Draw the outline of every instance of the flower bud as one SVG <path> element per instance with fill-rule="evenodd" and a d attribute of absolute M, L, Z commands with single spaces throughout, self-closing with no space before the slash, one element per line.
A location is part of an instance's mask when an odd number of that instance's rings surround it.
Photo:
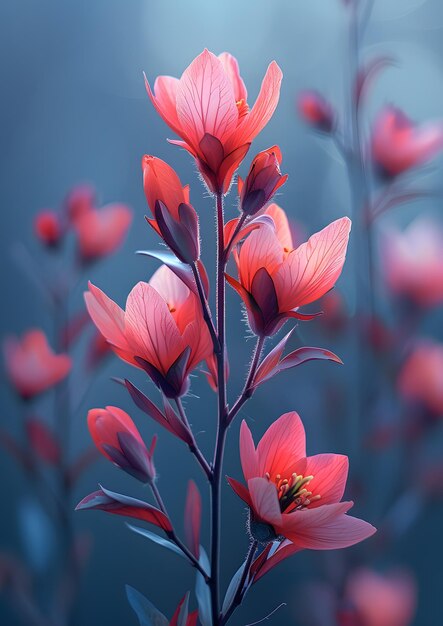
<path fill-rule="evenodd" d="M 300 115 L 306 123 L 318 130 L 329 134 L 334 129 L 335 123 L 335 112 L 331 104 L 320 94 L 314 91 L 308 91 L 301 93 L 298 99 L 298 110 Z"/>
<path fill-rule="evenodd" d="M 155 469 L 153 461 L 153 455 L 157 438 L 152 441 L 150 449 L 147 449 L 139 432 L 129 415 L 117 407 L 109 406 L 104 409 L 91 409 L 88 413 L 88 427 L 92 438 L 98 450 L 107 458 L 124 471 L 144 483 L 155 481 Z"/>
<path fill-rule="evenodd" d="M 288 175 L 281 175 L 280 166 L 282 158 L 281 152 L 278 146 L 273 147 L 258 153 L 253 160 L 248 175 L 244 182 L 239 178 L 240 205 L 242 212 L 250 215 L 254 215 L 268 204 L 272 199 L 278 188 L 286 182 Z"/>
<path fill-rule="evenodd" d="M 149 155 L 144 155 L 142 162 L 144 189 L 148 205 L 155 219 L 147 218 L 148 223 L 162 238 L 178 259 L 187 264 L 191 264 L 198 260 L 200 254 L 199 231 L 199 225 L 197 213 L 189 202 L 189 190 L 187 186 L 183 187 L 178 176 L 172 167 L 160 159 Z"/>
<path fill-rule="evenodd" d="M 34 230 L 36 235 L 43 244 L 49 247 L 56 247 L 59 243 L 63 234 L 60 219 L 57 213 L 51 210 L 43 210 L 38 213 L 34 222 Z"/>

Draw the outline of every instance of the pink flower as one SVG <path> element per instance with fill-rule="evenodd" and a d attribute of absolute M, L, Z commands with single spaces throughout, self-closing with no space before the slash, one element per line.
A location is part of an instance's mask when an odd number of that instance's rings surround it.
<path fill-rule="evenodd" d="M 419 404 L 426 408 L 429 412 L 438 416 L 443 415 L 443 345 L 426 340 L 422 340 L 414 348 L 406 360 L 400 372 L 398 380 L 398 388 L 400 393 L 407 401 Z"/>
<path fill-rule="evenodd" d="M 307 317 L 298 312 L 299 308 L 317 300 L 334 286 L 341 273 L 345 258 L 351 223 L 347 216 L 339 219 L 311 237 L 307 242 L 294 249 L 287 219 L 282 209 L 273 204 L 265 213 L 273 217 L 275 228 L 265 225 L 251 233 L 241 247 L 239 253 L 234 255 L 237 264 L 239 281 L 227 275 L 227 280 L 243 299 L 251 328 L 256 335 L 269 336 L 275 334 L 289 317 L 302 318 Z"/>
<path fill-rule="evenodd" d="M 257 213 L 270 202 L 275 193 L 286 181 L 288 175 L 282 175 L 280 169 L 282 158 L 281 152 L 278 146 L 273 147 L 263 151 L 255 156 L 251 165 L 248 175 L 244 182 L 239 176 L 238 183 L 238 188 L 240 196 L 240 210 L 249 215 L 253 215 Z"/>
<path fill-rule="evenodd" d="M 4 343 L 4 354 L 6 369 L 10 381 L 20 395 L 25 398 L 30 398 L 54 386 L 67 376 L 71 368 L 71 358 L 66 354 L 55 354 L 49 346 L 45 334 L 40 330 L 30 330 L 20 340 L 15 337 L 7 337 Z"/>
<path fill-rule="evenodd" d="M 247 91 L 239 72 L 238 63 L 234 57 L 227 53 L 217 56 L 205 49 L 190 65 L 178 79 L 167 76 L 161 76 L 156 79 L 153 91 L 146 80 L 146 87 L 150 98 L 158 113 L 173 131 L 181 137 L 181 141 L 171 141 L 186 149 L 195 159 L 200 172 L 212 193 L 227 192 L 230 185 L 233 174 L 246 154 L 252 141 L 266 125 L 272 116 L 278 103 L 282 73 L 275 61 L 271 63 L 264 78 L 259 95 L 251 111 L 247 103 Z"/>
<path fill-rule="evenodd" d="M 79 248 L 82 258 L 86 261 L 90 261 L 110 254 L 117 250 L 123 242 L 132 220 L 132 212 L 126 205 L 120 204 L 110 204 L 99 209 L 91 208 L 80 213 L 75 219 L 74 224 L 74 228 L 77 234 Z"/>
<path fill-rule="evenodd" d="M 250 507 L 250 533 L 255 540 L 267 543 L 283 538 L 291 541 L 291 552 L 302 549 L 316 549 L 320 550 L 342 548 L 353 545 L 369 537 L 376 531 L 368 522 L 346 515 L 354 502 L 341 502 L 348 474 L 348 458 L 342 455 L 324 454 L 306 457 L 305 432 L 300 418 L 295 411 L 283 415 L 269 427 L 256 448 L 247 424 L 243 421 L 240 434 L 240 457 L 246 486 L 230 478 L 230 486 Z"/>
<path fill-rule="evenodd" d="M 199 229 L 198 218 L 195 210 L 189 202 L 189 186 L 183 187 L 178 176 L 172 167 L 162 160 L 152 156 L 145 155 L 142 161 L 144 190 L 149 207 L 155 219 L 147 219 L 149 223 L 182 262 L 187 263 L 194 263 L 199 257 L 200 252 L 199 241 Z"/>
<path fill-rule="evenodd" d="M 91 436 L 98 450 L 107 458 L 126 472 L 145 483 L 155 481 L 155 469 L 153 461 L 153 455 L 157 438 L 154 438 L 149 451 L 147 449 L 140 434 L 130 416 L 118 407 L 108 406 L 104 409 L 89 409 L 87 420 Z"/>
<path fill-rule="evenodd" d="M 386 106 L 379 114 L 375 122 L 372 134 L 372 153 L 375 164 L 384 176 L 394 177 L 413 168 L 428 162 L 439 152 L 443 149 L 443 126 L 441 122 L 429 122 L 419 125 L 414 124 L 402 111 L 392 106 Z"/>
<path fill-rule="evenodd" d="M 359 625 L 364 626 L 410 626 L 414 618 L 417 600 L 417 588 L 415 580 L 409 572 L 393 571 L 381 574 L 371 570 L 362 568 L 353 572 L 348 581 L 345 593 L 346 600 L 356 612 Z"/>
<path fill-rule="evenodd" d="M 434 221 L 425 217 L 420 217 L 410 224 L 404 232 L 391 228 L 382 239 L 383 246 L 384 266 L 387 283 L 392 292 L 397 295 L 408 299 L 419 306 L 430 307 L 443 302 L 443 229 Z"/>
<path fill-rule="evenodd" d="M 60 241 L 63 234 L 63 230 L 59 215 L 55 211 L 49 210 L 43 210 L 38 213 L 34 221 L 34 227 L 35 233 L 42 243 L 49 247 L 55 247 Z"/>
<path fill-rule="evenodd" d="M 297 104 L 299 113 L 304 121 L 316 129 L 329 134 L 334 128 L 336 115 L 332 106 L 322 95 L 315 91 L 305 91 L 299 95 Z"/>
<path fill-rule="evenodd" d="M 169 397 L 176 397 L 186 393 L 189 386 L 189 375 L 201 361 L 206 359 L 212 353 L 212 342 L 202 316 L 200 303 L 194 293 L 170 270 L 165 266 L 161 266 L 154 275 L 149 283 L 139 282 L 128 295 L 125 312 L 102 291 L 90 283 L 89 290 L 85 295 L 86 306 L 94 323 L 120 358 L 146 371 L 158 387 Z"/>

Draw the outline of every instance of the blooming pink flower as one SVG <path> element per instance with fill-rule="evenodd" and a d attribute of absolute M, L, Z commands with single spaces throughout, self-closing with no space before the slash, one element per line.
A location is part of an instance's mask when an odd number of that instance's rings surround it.
<path fill-rule="evenodd" d="M 150 283 L 139 282 L 128 295 L 125 312 L 102 291 L 90 283 L 89 290 L 85 295 L 86 305 L 94 323 L 120 358 L 145 370 L 168 397 L 176 397 L 185 393 L 189 385 L 188 376 L 197 365 L 212 353 L 212 344 L 209 332 L 203 320 L 200 303 L 194 293 L 166 266 L 162 266 L 153 276 Z"/>
<path fill-rule="evenodd" d="M 318 130 L 328 133 L 332 131 L 335 123 L 335 111 L 331 105 L 322 95 L 315 91 L 305 91 L 299 95 L 297 104 L 299 113 L 304 121 Z"/>
<path fill-rule="evenodd" d="M 269 203 L 275 193 L 286 181 L 288 175 L 282 175 L 280 169 L 282 158 L 281 152 L 279 146 L 274 146 L 257 154 L 254 158 L 248 174 L 244 182 L 239 176 L 238 183 L 238 187 L 240 198 L 240 209 L 249 215 L 254 215 Z"/>
<path fill-rule="evenodd" d="M 374 527 L 362 520 L 346 515 L 354 502 L 341 502 L 348 474 L 348 458 L 342 455 L 324 454 L 306 457 L 305 432 L 300 418 L 295 411 L 283 415 L 269 427 L 256 448 L 247 424 L 243 421 L 240 434 L 240 453 L 243 472 L 247 485 L 243 485 L 233 479 L 229 479 L 231 487 L 250 507 L 250 531 L 255 540 L 267 543 L 283 537 L 290 541 L 292 553 L 298 549 L 331 549 L 347 547 L 366 539 L 375 532 Z"/>
<path fill-rule="evenodd" d="M 15 337 L 7 337 L 4 343 L 4 355 L 7 374 L 12 384 L 20 395 L 28 399 L 54 386 L 67 376 L 71 368 L 71 358 L 66 354 L 55 354 L 51 349 L 44 333 L 40 330 L 30 330 L 20 340 Z"/>
<path fill-rule="evenodd" d="M 251 233 L 234 256 L 237 264 L 239 281 L 227 275 L 227 280 L 243 299 L 251 328 L 257 335 L 268 336 L 273 335 L 289 317 L 301 318 L 306 317 L 297 312 L 299 308 L 317 300 L 334 286 L 341 272 L 344 263 L 351 224 L 347 216 L 337 220 L 313 236 L 305 243 L 294 249 L 287 219 L 283 211 L 274 204 L 265 212 L 273 217 L 275 228 L 265 225 Z"/>
<path fill-rule="evenodd" d="M 384 271 L 389 288 L 395 294 L 406 298 L 418 305 L 424 307 L 429 307 L 443 302 L 443 229 L 434 221 L 425 217 L 419 217 L 403 232 L 393 228 L 386 232 L 383 241 Z"/>
<path fill-rule="evenodd" d="M 251 111 L 247 103 L 247 91 L 239 72 L 238 63 L 234 57 L 227 53 L 217 56 L 205 49 L 190 65 L 178 79 L 167 76 L 161 76 L 156 79 L 153 91 L 146 80 L 146 87 L 150 98 L 158 113 L 173 131 L 181 137 L 181 141 L 171 141 L 186 149 L 196 160 L 198 168 L 210 191 L 214 193 L 228 191 L 233 174 L 246 154 L 252 141 L 266 125 L 272 116 L 278 103 L 282 73 L 275 61 L 271 63 L 264 78 L 259 95 Z"/>
<path fill-rule="evenodd" d="M 155 219 L 147 219 L 149 223 L 176 255 L 179 259 L 186 263 L 194 263 L 199 257 L 199 231 L 198 218 L 194 208 L 189 204 L 189 186 L 183 187 L 177 174 L 167 163 L 156 157 L 145 155 L 142 161 L 144 190 L 149 207 Z"/>
<path fill-rule="evenodd" d="M 88 261 L 108 255 L 112 253 L 122 244 L 132 220 L 132 212 L 126 205 L 120 204 L 111 204 L 98 209 L 92 208 L 79 214 L 74 221 L 74 225 L 77 235 L 80 253 L 83 259 Z"/>
<path fill-rule="evenodd" d="M 87 419 L 89 431 L 96 446 L 103 455 L 123 470 L 145 483 L 152 482 L 155 478 L 155 469 L 153 461 L 153 455 L 157 438 L 154 438 L 149 451 L 147 449 L 139 432 L 131 418 L 125 411 L 113 406 L 108 406 L 103 409 L 93 409 L 89 410 Z"/>
<path fill-rule="evenodd" d="M 381 574 L 369 569 L 361 569 L 353 571 L 346 586 L 345 596 L 352 609 L 356 611 L 359 625 L 364 626 L 411 626 L 415 614 L 417 599 L 417 587 L 414 578 L 407 572 L 394 570 L 385 574 Z"/>
<path fill-rule="evenodd" d="M 38 213 L 34 221 L 34 227 L 35 233 L 42 243 L 50 247 L 54 247 L 59 243 L 63 233 L 63 230 L 59 215 L 55 211 L 49 210 L 43 210 Z"/>
<path fill-rule="evenodd" d="M 443 415 L 443 344 L 436 343 L 428 340 L 421 340 L 414 348 L 406 360 L 400 372 L 398 380 L 398 389 L 402 396 L 408 401 L 420 404 L 432 413 L 438 416 Z"/>
<path fill-rule="evenodd" d="M 384 176 L 394 177 L 413 168 L 429 161 L 439 152 L 443 149 L 443 126 L 441 122 L 430 122 L 419 125 L 414 124 L 402 111 L 392 106 L 386 106 L 379 114 L 375 122 L 372 134 L 372 153 L 375 164 Z"/>

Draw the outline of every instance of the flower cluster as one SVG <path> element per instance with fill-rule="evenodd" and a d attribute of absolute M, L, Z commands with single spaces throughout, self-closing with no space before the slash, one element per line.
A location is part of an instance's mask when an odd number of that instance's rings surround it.
<path fill-rule="evenodd" d="M 88 425 L 97 449 L 115 465 L 149 486 L 155 503 L 119 494 L 102 487 L 79 502 L 78 509 L 97 509 L 151 523 L 166 534 L 166 540 L 145 529 L 131 526 L 132 530 L 183 555 L 197 571 L 198 618 L 204 626 L 225 624 L 253 584 L 284 558 L 303 549 L 333 549 L 354 545 L 376 532 L 370 524 L 347 515 L 353 502 L 342 502 L 348 471 L 347 456 L 328 454 L 306 457 L 304 428 L 298 414 L 291 411 L 274 422 L 255 449 L 249 428 L 244 421 L 241 428 L 240 453 L 246 487 L 231 477 L 230 485 L 248 506 L 250 548 L 242 567 L 232 580 L 222 605 L 219 598 L 221 477 L 228 427 L 258 386 L 282 372 L 314 358 L 341 362 L 332 352 L 318 348 L 304 347 L 284 355 L 290 332 L 264 356 L 265 345 L 290 321 L 312 319 L 320 313 L 307 313 L 302 308 L 321 299 L 337 282 L 344 264 L 351 226 L 348 217 L 338 219 L 300 245 L 294 245 L 288 216 L 272 199 L 288 178 L 280 172 L 282 156 L 278 145 L 260 152 L 252 159 L 247 176 L 238 182 L 238 215 L 225 223 L 223 199 L 230 189 L 233 175 L 246 156 L 251 144 L 273 115 L 278 102 L 282 74 L 275 61 L 269 66 L 256 102 L 249 109 L 246 88 L 236 60 L 227 53 L 216 56 L 205 49 L 177 79 L 161 75 L 152 89 L 146 79 L 147 92 L 158 113 L 180 139 L 170 141 L 189 151 L 209 192 L 215 199 L 217 226 L 217 309 L 214 315 L 208 299 L 210 281 L 201 257 L 199 217 L 193 205 L 189 186 L 184 186 L 171 166 L 152 154 L 142 158 L 143 184 L 150 215 L 145 219 L 171 252 L 145 251 L 141 252 L 163 263 L 148 282 L 139 282 L 129 293 L 124 310 L 91 282 L 85 296 L 88 313 L 107 344 L 122 360 L 144 371 L 158 389 L 161 403 L 156 403 L 127 379 L 123 382 L 136 406 L 166 430 L 187 444 L 206 477 L 212 494 L 210 560 L 199 540 L 203 509 L 198 487 L 190 480 L 184 514 L 185 540 L 181 539 L 159 491 L 153 456 L 156 439 L 147 448 L 129 414 L 115 406 L 89 410 Z M 231 406 L 227 400 L 228 355 L 225 327 L 225 281 L 239 293 L 244 305 L 250 330 L 256 337 L 256 347 L 243 392 Z M 207 460 L 197 443 L 181 400 L 191 387 L 190 375 L 204 362 L 208 379 L 217 396 L 218 437 L 212 463 Z M 166 624 L 168 620 L 144 597 L 130 587 L 127 596 L 141 623 L 155 619 Z M 197 613 L 188 614 L 188 594 L 170 623 L 195 624 Z"/>

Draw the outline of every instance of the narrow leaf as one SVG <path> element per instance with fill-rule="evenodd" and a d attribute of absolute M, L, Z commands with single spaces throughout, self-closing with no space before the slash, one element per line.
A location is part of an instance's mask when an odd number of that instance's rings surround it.
<path fill-rule="evenodd" d="M 127 585 L 125 586 L 128 601 L 138 618 L 140 626 L 169 626 L 169 621 L 147 598 L 131 586 Z"/>
<path fill-rule="evenodd" d="M 191 291 L 198 295 L 196 284 L 190 267 L 179 260 L 173 255 L 169 253 L 158 251 L 140 250 L 135 253 L 137 254 L 150 257 L 159 261 L 173 271 Z"/>
<path fill-rule="evenodd" d="M 170 541 L 146 529 L 132 525 L 127 523 L 128 528 L 132 531 L 173 552 L 184 558 L 187 558 L 182 551 L 177 545 Z"/>
<path fill-rule="evenodd" d="M 212 626 L 211 597 L 209 588 L 204 579 L 201 573 L 197 571 L 196 578 L 195 594 L 197 599 L 199 620 L 203 626 Z M 206 572 L 210 573 L 210 563 L 204 548 L 200 545 L 200 555 L 199 562 L 200 564 Z"/>
<path fill-rule="evenodd" d="M 245 566 L 245 562 L 243 562 L 239 569 L 236 571 L 231 580 L 225 595 L 222 607 L 222 614 L 224 615 L 230 607 L 233 601 L 238 590 L 239 584 L 243 574 Z"/>

